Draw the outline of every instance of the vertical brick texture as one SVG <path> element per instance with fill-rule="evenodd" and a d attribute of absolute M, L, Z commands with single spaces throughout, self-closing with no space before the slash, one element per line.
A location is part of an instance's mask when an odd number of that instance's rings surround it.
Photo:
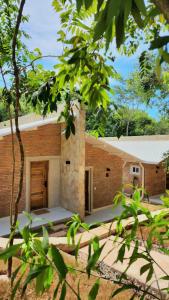
<path fill-rule="evenodd" d="M 162 165 L 163 164 L 158 165 L 146 164 L 144 164 L 145 172 L 145 188 L 149 196 L 157 195 L 165 192 L 166 186 L 166 176 L 165 171 Z"/>
<path fill-rule="evenodd" d="M 123 163 L 122 159 L 103 150 L 93 146 L 86 142 L 86 167 L 93 167 L 93 207 L 94 209 L 113 204 L 113 199 L 117 191 L 121 190 L 122 178 L 122 169 Z M 108 168 L 111 171 L 107 171 Z M 108 177 L 105 177 L 107 173 Z"/>
<path fill-rule="evenodd" d="M 40 127 L 36 130 L 22 132 L 22 138 L 24 146 L 25 157 L 46 156 L 53 156 L 60 155 L 61 144 L 61 140 L 60 136 L 61 128 L 60 124 L 51 124 L 45 125 Z M 9 215 L 9 210 L 11 195 L 12 166 L 12 158 L 11 135 L 4 137 L 0 142 L 0 217 L 3 217 Z M 16 168 L 15 181 L 15 196 L 17 192 L 17 187 L 19 176 L 19 156 L 18 145 L 15 137 Z M 25 171 L 24 173 L 23 192 L 19 207 L 20 212 L 25 209 L 25 191 L 26 187 L 25 176 Z"/>

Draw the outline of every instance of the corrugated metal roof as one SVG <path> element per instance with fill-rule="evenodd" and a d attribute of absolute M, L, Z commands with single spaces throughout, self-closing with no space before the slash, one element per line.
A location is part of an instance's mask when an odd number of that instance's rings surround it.
<path fill-rule="evenodd" d="M 132 156 L 137 157 L 139 161 L 152 164 L 157 164 L 161 162 L 164 159 L 163 156 L 168 150 L 169 152 L 169 141 L 168 136 L 162 135 L 164 136 L 153 136 L 149 136 L 149 141 L 147 136 L 146 140 L 144 137 L 132 137 L 123 138 L 118 140 L 117 138 L 99 138 L 103 141 L 107 144 L 108 144 L 118 149 L 127 153 Z"/>
<path fill-rule="evenodd" d="M 56 112 L 49 114 L 45 117 L 42 116 L 34 113 L 28 114 L 24 116 L 19 117 L 19 127 L 21 131 L 31 130 L 32 129 L 41 126 L 53 123 L 62 122 L 64 122 L 63 118 L 60 119 L 61 112 L 63 111 L 65 106 L 63 102 L 62 104 L 58 105 L 58 109 L 57 112 Z M 9 120 L 2 122 L 0 124 L 0 137 L 1 137 L 12 134 L 11 133 L 10 123 Z M 78 104 L 75 103 L 74 108 L 73 106 L 74 111 L 74 115 L 77 116 L 78 114 Z M 15 133 L 15 126 L 13 126 L 13 129 Z M 14 125 L 14 121 L 13 119 L 13 123 Z"/>

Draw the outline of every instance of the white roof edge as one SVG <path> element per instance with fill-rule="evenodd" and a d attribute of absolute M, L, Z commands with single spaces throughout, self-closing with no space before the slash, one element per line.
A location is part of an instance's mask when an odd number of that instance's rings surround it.
<path fill-rule="evenodd" d="M 32 122 L 28 122 L 23 124 L 20 124 L 19 127 L 20 131 L 29 130 L 29 129 L 38 127 L 49 124 L 54 123 L 61 123 L 66 122 L 61 114 L 64 108 L 64 103 L 61 103 L 58 107 L 58 109 L 54 116 L 51 115 L 50 118 L 48 114 L 46 117 L 39 116 L 41 117 L 41 118 L 37 120 L 33 120 Z M 6 136 L 11 134 L 11 129 L 9 123 L 7 127 L 0 128 L 0 137 Z M 80 108 L 80 104 L 76 101 L 74 101 L 74 104 L 73 109 L 74 115 L 76 118 L 79 114 Z M 15 126 L 13 126 L 14 133 L 16 131 Z M 9 121 L 8 119 L 7 121 Z"/>
<path fill-rule="evenodd" d="M 56 117 L 49 118 L 45 118 L 41 120 L 34 121 L 30 123 L 26 124 L 19 125 L 20 132 L 21 131 L 27 130 L 29 129 L 42 126 L 45 125 L 54 123 L 58 123 L 59 122 L 57 117 L 55 116 Z M 5 128 L 0 129 L 0 136 L 6 136 L 11 134 L 11 128 L 9 127 Z M 14 133 L 16 131 L 15 126 L 13 126 Z M 60 122 L 62 122 L 61 119 Z"/>
<path fill-rule="evenodd" d="M 147 164 L 158 164 L 162 162 L 163 160 L 156 162 L 158 161 L 149 161 L 143 160 L 138 157 L 131 154 L 123 150 L 122 150 L 115 146 L 110 144 L 111 143 L 107 143 L 106 140 L 105 140 L 101 138 L 95 138 L 95 137 L 90 135 L 86 133 L 86 137 L 88 141 L 91 140 L 91 141 L 93 140 L 94 141 L 95 140 L 99 142 L 100 143 L 105 144 L 109 146 L 113 149 L 119 150 L 117 151 L 120 153 L 122 153 L 126 155 L 130 158 L 132 158 L 139 162 Z M 121 157 L 123 156 L 119 154 L 119 157 Z M 118 156 L 117 153 L 116 155 Z M 97 148 L 97 145 L 96 146 Z"/>
<path fill-rule="evenodd" d="M 116 147 L 111 145 L 112 144 L 106 143 L 103 139 L 95 138 L 95 137 L 90 135 L 86 133 L 86 137 L 88 142 L 90 142 L 91 140 L 91 142 L 95 140 L 96 141 L 101 144 L 105 144 L 107 146 L 112 147 L 110 148 L 118 150 L 118 152 L 123 154 L 136 161 L 138 161 L 142 162 L 139 158 L 132 155 Z M 120 155 L 114 154 L 117 156 L 122 157 L 122 155 L 118 154 Z M 98 146 L 96 145 L 95 145 L 96 147 Z M 106 149 L 105 150 L 106 152 Z"/>

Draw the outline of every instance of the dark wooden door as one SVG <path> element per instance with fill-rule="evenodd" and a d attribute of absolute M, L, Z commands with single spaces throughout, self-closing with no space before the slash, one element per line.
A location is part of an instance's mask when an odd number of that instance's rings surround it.
<path fill-rule="evenodd" d="M 89 200 L 90 202 L 89 191 L 90 193 L 89 184 L 89 170 L 86 170 L 85 173 L 85 211 L 88 212 L 90 211 Z"/>
<path fill-rule="evenodd" d="M 166 189 L 169 190 L 169 173 L 166 173 Z"/>
<path fill-rule="evenodd" d="M 41 161 L 37 162 L 32 162 L 31 165 L 31 171 L 30 190 L 30 201 L 31 205 L 30 206 L 31 210 L 33 210 L 43 208 L 47 208 L 48 206 L 48 161 Z"/>

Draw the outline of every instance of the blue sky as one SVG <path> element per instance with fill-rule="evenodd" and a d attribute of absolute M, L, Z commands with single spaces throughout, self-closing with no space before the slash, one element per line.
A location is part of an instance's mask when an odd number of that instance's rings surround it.
<path fill-rule="evenodd" d="M 42 50 L 43 55 L 58 55 L 62 53 L 62 45 L 57 42 L 57 32 L 60 26 L 59 21 L 59 17 L 56 13 L 51 5 L 52 1 L 48 0 L 27 0 L 24 13 L 30 15 L 29 23 L 23 26 L 32 38 L 26 42 L 30 50 L 32 50 L 38 47 Z M 137 55 L 143 50 L 143 46 L 138 49 L 138 53 L 133 56 L 129 57 L 122 56 L 118 55 L 115 63 L 115 67 L 118 72 L 125 78 L 133 71 L 137 64 Z M 44 59 L 43 62 L 44 67 L 50 69 L 56 63 L 56 59 Z M 145 109 L 154 117 L 158 117 L 156 109 Z"/>

